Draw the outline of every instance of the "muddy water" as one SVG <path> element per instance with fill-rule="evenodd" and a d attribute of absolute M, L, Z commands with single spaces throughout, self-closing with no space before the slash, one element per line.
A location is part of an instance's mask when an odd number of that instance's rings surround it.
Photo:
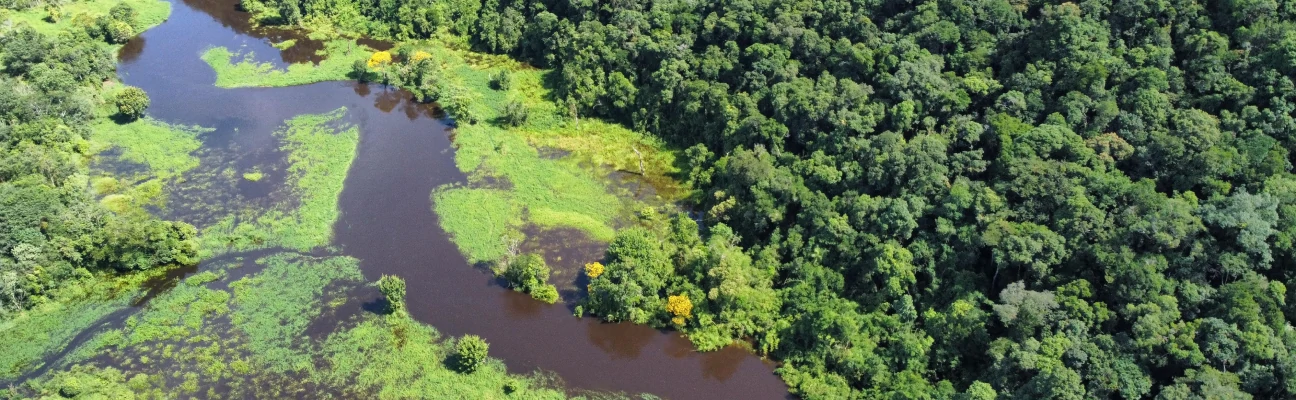
<path fill-rule="evenodd" d="M 313 50 L 321 44 L 291 34 L 255 32 L 230 0 L 187 0 L 174 3 L 171 20 L 131 41 L 122 51 L 120 72 L 125 82 L 145 89 L 153 100 L 149 115 L 167 122 L 216 128 L 204 137 L 206 145 L 273 153 L 277 143 L 268 133 L 293 116 L 348 107 L 348 121 L 360 127 L 361 141 L 340 201 L 342 215 L 335 228 L 335 242 L 345 254 L 358 258 L 367 278 L 374 281 L 383 274 L 401 275 L 408 283 L 408 304 L 413 316 L 450 335 L 479 334 L 491 342 L 491 355 L 505 360 L 511 371 L 525 373 L 540 369 L 558 373 L 569 386 L 581 389 L 646 392 L 677 399 L 786 398 L 786 388 L 772 372 L 772 366 L 738 347 L 710 353 L 696 353 L 686 339 L 675 334 L 629 324 L 604 324 L 590 318 L 578 319 L 571 315 L 571 304 L 546 305 L 504 288 L 484 270 L 469 265 L 439 227 L 429 195 L 436 186 L 465 180 L 455 167 L 449 132 L 432 107 L 412 102 L 405 92 L 351 82 L 333 82 L 286 88 L 220 89 L 213 86 L 214 72 L 198 57 L 207 47 L 224 46 L 236 52 L 254 52 L 256 60 L 279 63 L 315 61 Z M 559 264 L 577 265 L 600 252 L 585 243 L 564 248 L 552 242 L 525 244 L 544 248 L 547 257 Z M 567 273 L 563 296 L 569 303 L 580 295 L 578 277 Z M 297 38 L 297 45 L 282 53 L 268 43 Z M 267 189 L 247 186 L 245 196 L 256 197 Z M 554 237 L 577 241 L 579 235 L 557 232 Z M 242 157 L 238 161 L 255 164 L 257 157 Z M 253 165 L 230 165 L 240 171 Z"/>

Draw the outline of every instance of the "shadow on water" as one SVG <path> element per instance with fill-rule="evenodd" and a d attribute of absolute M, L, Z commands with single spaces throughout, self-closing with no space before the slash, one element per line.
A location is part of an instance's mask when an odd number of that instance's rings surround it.
<path fill-rule="evenodd" d="M 439 108 L 412 101 L 408 92 L 375 85 L 352 82 L 329 82 L 285 88 L 220 89 L 213 86 L 215 74 L 197 55 L 210 46 L 220 46 L 255 53 L 258 60 L 276 63 L 318 61 L 293 49 L 310 49 L 313 43 L 298 32 L 254 29 L 232 0 L 185 0 L 175 3 L 170 20 L 124 46 L 119 71 L 124 81 L 147 91 L 153 100 L 150 115 L 165 122 L 216 128 L 204 137 L 204 151 L 235 149 L 225 166 L 241 174 L 247 166 L 242 160 L 249 157 L 259 166 L 274 158 L 278 143 L 269 133 L 296 115 L 348 108 L 346 121 L 360 128 L 361 136 L 356 157 L 345 181 L 333 243 L 345 255 L 359 258 L 366 279 L 374 281 L 384 274 L 400 275 L 407 281 L 407 306 L 411 315 L 448 335 L 478 334 L 491 343 L 491 355 L 504 359 L 512 372 L 525 373 L 539 369 L 554 372 L 573 388 L 651 393 L 672 399 L 785 398 L 787 389 L 772 372 L 772 365 L 736 346 L 713 353 L 697 353 L 681 335 L 632 324 L 611 324 L 572 317 L 571 303 L 584 294 L 583 264 L 601 258 L 604 244 L 588 240 L 578 232 L 559 230 L 535 231 L 525 246 L 543 253 L 553 267 L 565 304 L 546 305 L 502 286 L 488 272 L 468 264 L 440 227 L 429 197 L 434 187 L 465 183 L 465 177 L 455 166 L 450 131 Z M 387 306 L 375 289 L 367 286 L 357 290 L 327 318 L 307 329 L 314 336 L 327 332 L 340 316 L 382 312 Z M 242 197 L 274 196 L 273 190 L 250 184 L 237 184 L 233 191 Z M 282 52 L 269 44 L 295 38 L 298 44 Z M 267 179 L 276 179 L 276 170 L 267 170 Z M 628 192 L 646 193 L 639 186 Z M 364 43 L 382 49 L 382 43 Z"/>

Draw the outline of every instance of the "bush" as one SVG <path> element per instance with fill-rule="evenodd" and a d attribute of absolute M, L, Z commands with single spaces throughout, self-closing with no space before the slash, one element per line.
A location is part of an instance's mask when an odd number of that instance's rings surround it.
<path fill-rule="evenodd" d="M 353 78 L 362 83 L 368 82 L 369 78 L 369 70 L 367 66 L 367 62 L 363 60 L 356 60 L 353 64 L 351 73 Z"/>
<path fill-rule="evenodd" d="M 488 356 L 489 345 L 485 340 L 478 336 L 474 335 L 465 335 L 456 343 L 455 350 L 455 360 L 460 371 L 467 373 L 471 373 L 477 370 Z"/>
<path fill-rule="evenodd" d="M 150 105 L 150 100 L 146 92 L 136 87 L 128 87 L 116 96 L 115 103 L 120 114 L 130 119 L 137 119 L 143 116 L 146 110 Z"/>
<path fill-rule="evenodd" d="M 512 85 L 512 76 L 506 71 L 501 71 L 490 76 L 490 86 L 494 89 L 504 91 L 506 91 L 510 89 Z"/>
<path fill-rule="evenodd" d="M 123 2 L 115 5 L 109 11 L 109 15 L 112 20 L 124 22 L 125 23 L 132 27 L 136 27 L 138 24 L 138 12 L 131 6 Z"/>
<path fill-rule="evenodd" d="M 406 294 L 406 285 L 403 279 L 397 276 L 387 275 L 383 275 L 378 282 L 378 286 L 381 292 L 389 302 L 391 307 L 391 311 L 396 312 L 404 309 L 404 301 Z"/>
<path fill-rule="evenodd" d="M 514 259 L 501 274 L 513 289 L 520 292 L 529 293 L 532 297 L 550 304 L 555 303 L 559 298 L 557 288 L 547 282 L 551 271 L 542 257 L 536 254 L 525 254 Z"/>
<path fill-rule="evenodd" d="M 525 124 L 529 117 L 529 112 L 525 105 L 516 100 L 510 100 L 505 105 L 502 116 L 504 121 L 507 125 L 516 127 Z"/>
<path fill-rule="evenodd" d="M 105 34 L 108 42 L 116 44 L 125 44 L 129 39 L 135 35 L 134 28 L 126 22 L 118 20 L 109 20 L 105 27 Z"/>
<path fill-rule="evenodd" d="M 536 289 L 531 292 L 532 297 L 536 299 L 553 305 L 559 298 L 559 294 L 555 286 L 550 284 L 545 285 Z"/>

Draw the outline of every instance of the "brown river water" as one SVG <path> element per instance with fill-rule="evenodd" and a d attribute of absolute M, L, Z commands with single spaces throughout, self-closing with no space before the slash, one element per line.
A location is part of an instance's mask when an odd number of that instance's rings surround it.
<path fill-rule="evenodd" d="M 254 31 L 233 0 L 183 0 L 174 3 L 170 20 L 136 38 L 122 50 L 119 71 L 123 82 L 146 89 L 153 102 L 148 114 L 164 122 L 216 128 L 203 137 L 205 147 L 237 148 L 248 153 L 274 153 L 278 143 L 269 133 L 293 116 L 347 107 L 347 122 L 357 125 L 361 134 L 357 157 L 348 174 L 340 200 L 341 218 L 336 224 L 334 243 L 344 254 L 358 258 L 368 281 L 386 274 L 400 275 L 408 284 L 408 306 L 413 316 L 448 335 L 478 334 L 491 343 L 491 356 L 503 359 L 512 372 L 553 371 L 572 388 L 650 393 L 673 399 L 752 399 L 789 397 L 785 386 L 773 372 L 773 365 L 738 347 L 700 354 L 680 334 L 629 324 L 610 324 L 571 315 L 578 291 L 563 291 L 564 302 L 549 306 L 503 287 L 488 272 L 468 264 L 439 226 L 429 193 L 438 186 L 466 180 L 454 165 L 450 129 L 433 106 L 411 102 L 407 93 L 377 85 L 348 82 L 330 82 L 283 88 L 220 89 L 214 86 L 215 74 L 198 56 L 209 47 L 224 46 L 236 52 L 253 52 L 257 61 L 278 63 L 312 61 L 319 44 L 291 33 Z M 560 255 L 568 264 L 600 258 L 603 246 L 583 240 L 579 234 L 556 232 L 545 246 L 552 262 Z M 241 197 L 254 198 L 269 193 L 268 183 L 240 185 Z M 296 37 L 298 44 L 282 52 L 268 43 Z M 200 223 L 201 217 L 186 215 L 184 204 L 177 204 L 175 217 Z M 232 161 L 239 170 L 255 164 L 256 156 Z M 579 282 L 555 282 L 560 287 L 579 287 Z M 367 292 L 377 301 L 376 289 Z"/>

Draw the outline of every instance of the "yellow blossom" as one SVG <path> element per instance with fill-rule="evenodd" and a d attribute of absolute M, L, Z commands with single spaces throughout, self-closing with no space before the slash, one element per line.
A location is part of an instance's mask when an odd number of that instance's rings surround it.
<path fill-rule="evenodd" d="M 684 320 L 686 320 L 691 317 L 691 311 L 693 307 L 690 299 L 685 295 L 673 295 L 668 297 L 668 302 L 666 307 L 667 311 L 676 316 L 671 320 L 678 325 L 682 325 Z"/>
<path fill-rule="evenodd" d="M 601 263 L 597 262 L 593 262 L 585 265 L 585 272 L 589 278 L 594 279 L 602 275 L 605 271 L 605 267 Z"/>
<path fill-rule="evenodd" d="M 367 65 L 371 68 L 373 68 L 392 63 L 392 57 L 390 52 L 384 51 L 378 51 L 373 54 L 368 60 Z"/>

